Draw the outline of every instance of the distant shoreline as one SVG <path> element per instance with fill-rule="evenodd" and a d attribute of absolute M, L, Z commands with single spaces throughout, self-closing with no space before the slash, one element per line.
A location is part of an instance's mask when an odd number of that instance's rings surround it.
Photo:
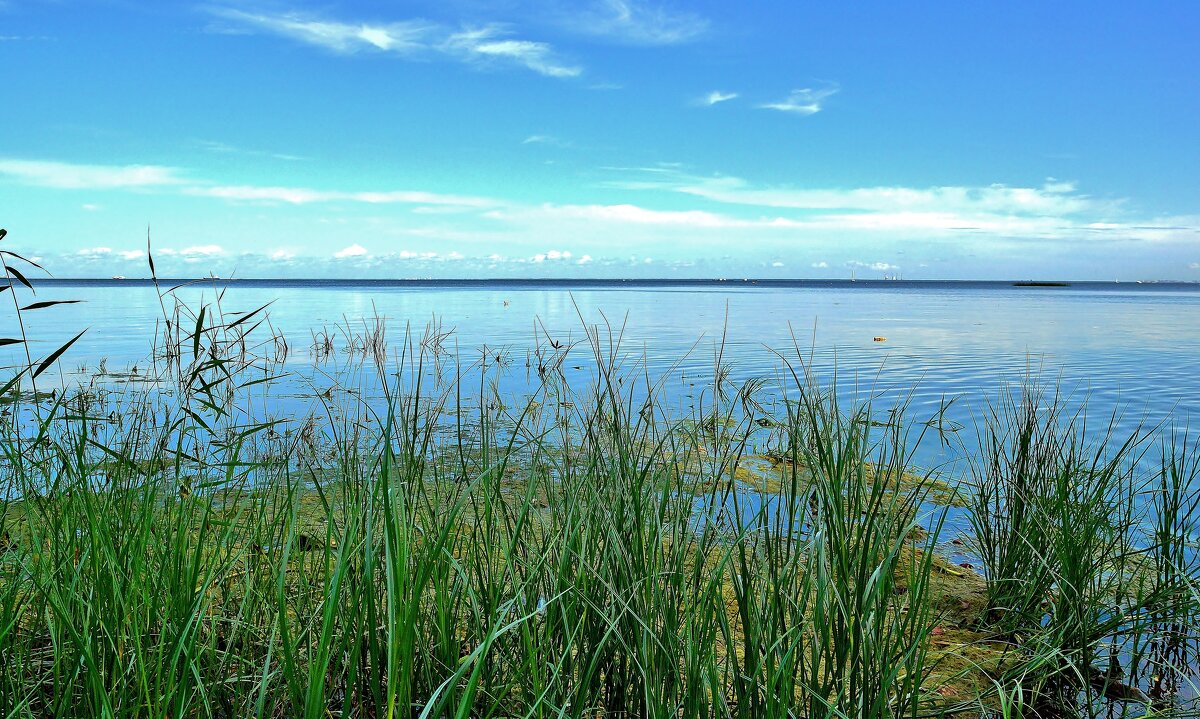
<path fill-rule="evenodd" d="M 174 286 L 187 283 L 202 285 L 213 284 L 258 287 L 444 287 L 467 288 L 473 287 L 548 288 L 664 288 L 668 287 L 785 288 L 846 288 L 901 289 L 925 288 L 1016 289 L 1025 291 L 1041 289 L 1126 290 L 1195 290 L 1200 287 L 1200 282 L 1175 280 L 1165 281 L 1029 280 L 963 280 L 793 279 L 758 278 L 738 279 L 696 278 L 642 278 L 628 279 L 594 278 L 401 279 L 355 278 L 202 278 L 158 278 L 159 286 Z M 67 286 L 152 286 L 155 281 L 149 278 L 41 278 L 38 283 Z"/>

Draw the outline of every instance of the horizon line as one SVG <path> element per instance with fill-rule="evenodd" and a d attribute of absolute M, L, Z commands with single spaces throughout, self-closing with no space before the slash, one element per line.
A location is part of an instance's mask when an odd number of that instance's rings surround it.
<path fill-rule="evenodd" d="M 738 278 L 716 277 L 543 277 L 527 278 L 505 277 L 462 277 L 458 278 L 408 277 L 222 277 L 218 276 L 176 277 L 98 277 L 42 277 L 37 282 L 141 283 L 166 282 L 280 282 L 326 282 L 396 283 L 553 284 L 621 283 L 720 284 L 753 283 L 780 284 L 786 283 L 903 284 L 965 283 L 1030 284 L 1036 286 L 1057 286 L 1075 284 L 1200 284 L 1200 280 L 1167 279 L 1109 280 L 1053 278 L 1008 278 L 1004 279 L 968 278 L 890 278 L 750 277 Z"/>

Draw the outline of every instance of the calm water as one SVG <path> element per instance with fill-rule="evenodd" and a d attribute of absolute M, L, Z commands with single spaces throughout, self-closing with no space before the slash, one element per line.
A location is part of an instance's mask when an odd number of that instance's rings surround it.
<path fill-rule="evenodd" d="M 734 367 L 733 378 L 778 377 L 781 363 L 774 350 L 797 359 L 797 349 L 827 379 L 836 371 L 843 390 L 882 394 L 886 403 L 912 391 L 910 418 L 925 419 L 945 397 L 958 399 L 951 416 L 964 424 L 1003 383 L 1018 381 L 1031 370 L 1088 400 L 1088 415 L 1103 418 L 1123 407 L 1127 428 L 1144 419 L 1182 424 L 1200 413 L 1200 285 L 1074 284 L 1068 287 L 1015 287 L 1007 283 L 848 282 L 602 283 L 587 284 L 452 282 L 239 281 L 216 286 L 210 281 L 178 291 L 194 307 L 226 288 L 222 303 L 226 312 L 246 311 L 271 302 L 271 322 L 297 348 L 288 363 L 299 375 L 313 363 L 308 351 L 314 332 L 363 327 L 363 318 L 385 317 L 392 341 L 401 338 L 406 323 L 419 330 L 436 317 L 452 335 L 462 356 L 474 357 L 483 345 L 512 357 L 512 386 L 524 382 L 526 353 L 537 343 L 577 341 L 585 337 L 584 325 L 608 322 L 624 329 L 622 349 L 632 359 L 644 359 L 652 375 L 666 375 L 667 401 L 686 411 L 711 373 L 715 347 L 725 335 L 724 360 Z M 90 330 L 66 357 L 63 368 L 78 371 L 105 359 L 110 370 L 145 361 L 161 311 L 153 285 L 140 281 L 60 281 L 42 281 L 37 299 L 70 299 L 84 302 L 28 313 L 27 328 L 43 355 L 84 327 Z M 569 376 L 591 377 L 590 350 L 582 344 L 571 351 L 565 366 Z M 10 309 L 0 320 L 0 333 L 13 337 L 15 320 Z"/>

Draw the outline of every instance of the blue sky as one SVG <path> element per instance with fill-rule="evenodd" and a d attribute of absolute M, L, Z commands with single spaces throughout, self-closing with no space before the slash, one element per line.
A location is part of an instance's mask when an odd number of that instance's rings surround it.
<path fill-rule="evenodd" d="M 0 225 L 9 228 L 8 248 L 39 256 L 57 276 L 144 276 L 147 225 L 161 274 L 261 277 L 813 277 L 1200 279 L 1200 7 L 1193 2 L 930 3 L 654 2 L 647 0 L 531 0 L 174 2 L 0 0 Z"/>

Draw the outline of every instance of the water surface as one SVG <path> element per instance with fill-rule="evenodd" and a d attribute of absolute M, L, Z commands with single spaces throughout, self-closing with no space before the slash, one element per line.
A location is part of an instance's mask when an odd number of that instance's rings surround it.
<path fill-rule="evenodd" d="M 386 319 L 390 340 L 398 341 L 407 325 L 419 333 L 435 319 L 451 334 L 447 343 L 466 358 L 499 352 L 511 360 L 507 381 L 516 392 L 530 381 L 525 367 L 533 347 L 553 341 L 567 345 L 584 339 L 587 325 L 605 325 L 621 336 L 621 354 L 645 362 L 651 375 L 667 377 L 663 387 L 668 404 L 685 412 L 696 405 L 719 347 L 734 379 L 783 377 L 780 355 L 812 367 L 826 380 L 835 376 L 844 393 L 879 397 L 883 405 L 908 397 L 912 419 L 925 419 L 948 399 L 956 400 L 949 417 L 966 426 L 1000 387 L 1034 373 L 1088 403 L 1088 415 L 1103 419 L 1120 409 L 1124 430 L 1143 422 L 1184 424 L 1200 410 L 1200 377 L 1194 359 L 1200 355 L 1200 285 L 1083 283 L 1062 287 L 1022 287 L 996 282 L 561 282 L 205 281 L 181 287 L 176 293 L 193 307 L 218 299 L 226 313 L 247 311 L 269 303 L 271 325 L 288 337 L 293 350 L 287 365 L 301 375 L 314 364 L 308 349 L 315 334 L 326 332 L 343 344 L 348 333 L 364 330 L 376 316 Z M 83 302 L 26 314 L 26 330 L 34 340 L 34 355 L 45 354 L 86 326 L 88 332 L 65 357 L 66 381 L 85 376 L 103 359 L 109 369 L 145 362 L 163 314 L 154 285 L 146 281 L 51 280 L 38 284 L 38 299 L 71 299 Z M 569 378 L 585 381 L 594 371 L 590 350 L 583 343 L 572 349 L 564 366 Z M 0 320 L 3 337 L 18 332 L 11 309 Z"/>

